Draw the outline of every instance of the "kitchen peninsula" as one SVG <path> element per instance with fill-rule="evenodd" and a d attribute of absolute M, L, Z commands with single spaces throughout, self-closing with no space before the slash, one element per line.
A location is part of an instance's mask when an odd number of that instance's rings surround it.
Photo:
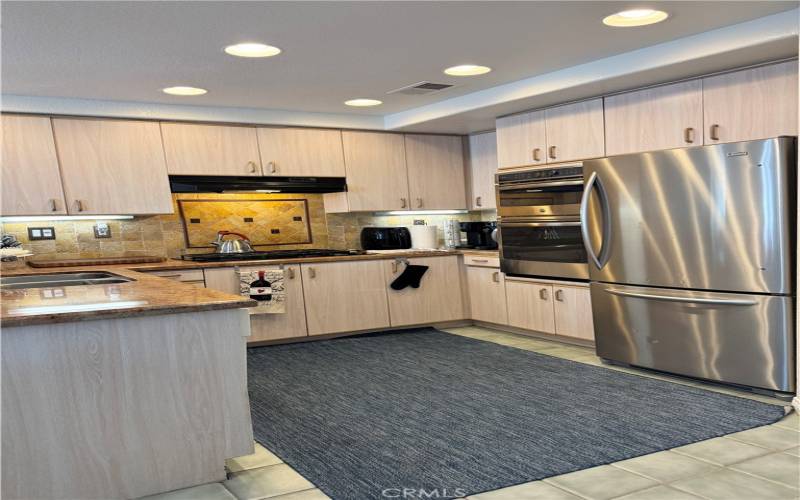
<path fill-rule="evenodd" d="M 246 383 L 246 338 L 250 332 L 247 310 L 255 301 L 117 267 L 66 269 L 68 273 L 110 274 L 114 283 L 26 288 L 3 287 L 2 296 L 3 453 L 15 458 L 4 462 L 2 472 L 3 496 L 10 498 L 131 498 L 223 479 L 225 459 L 252 453 L 253 439 Z M 31 268 L 17 273 L 36 273 Z"/>

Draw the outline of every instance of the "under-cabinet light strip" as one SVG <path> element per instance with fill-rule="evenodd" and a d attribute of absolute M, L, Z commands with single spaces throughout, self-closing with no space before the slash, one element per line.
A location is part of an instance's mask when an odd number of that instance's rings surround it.
<path fill-rule="evenodd" d="M 64 216 L 12 216 L 0 217 L 0 222 L 24 222 L 47 221 L 59 221 L 82 220 L 127 220 L 135 218 L 130 215 L 92 215 L 70 216 L 66 215 Z"/>

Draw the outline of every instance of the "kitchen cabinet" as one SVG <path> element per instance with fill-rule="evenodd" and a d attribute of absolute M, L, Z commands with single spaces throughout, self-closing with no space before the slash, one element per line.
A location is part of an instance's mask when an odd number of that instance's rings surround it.
<path fill-rule="evenodd" d="M 286 295 L 286 312 L 274 314 L 250 314 L 251 334 L 247 339 L 249 343 L 308 336 L 302 278 L 299 265 L 284 265 L 284 284 Z M 206 287 L 220 291 L 237 295 L 239 294 L 239 275 L 235 268 L 205 268 Z M 259 266 L 241 267 L 242 271 L 256 270 L 264 268 Z"/>
<path fill-rule="evenodd" d="M 516 327 L 551 334 L 555 333 L 555 314 L 552 302 L 553 294 L 553 284 L 517 278 L 506 278 L 505 282 L 508 314 L 508 325 Z"/>
<path fill-rule="evenodd" d="M 497 141 L 495 132 L 490 132 L 468 136 L 467 143 L 469 168 L 468 168 L 470 183 L 470 193 L 469 210 L 496 210 L 495 187 L 495 175 L 498 169 L 497 154 Z"/>
<path fill-rule="evenodd" d="M 258 127 L 257 133 L 261 162 L 265 176 L 345 177 L 345 166 L 341 130 L 280 127 Z"/>
<path fill-rule="evenodd" d="M 409 194 L 412 209 L 417 210 L 452 209 L 466 209 L 466 187 L 464 176 L 463 144 L 461 136 L 422 135 L 405 134 L 405 144 Z"/>
<path fill-rule="evenodd" d="M 481 321 L 503 325 L 508 324 L 509 320 L 506 297 L 505 276 L 498 268 L 468 266 L 466 270 L 467 284 L 469 293 L 471 313 L 471 319 Z"/>
<path fill-rule="evenodd" d="M 386 282 L 384 276 L 383 261 L 378 260 L 353 261 L 301 264 L 301 269 L 309 335 L 319 335 L 381 328 L 390 326 Z"/>
<path fill-rule="evenodd" d="M 2 173 L 2 216 L 27 215 L 44 215 L 67 214 L 50 117 L 11 115 L 4 114 L 0 117 L 2 128 L 2 165 L 0 169 Z"/>
<path fill-rule="evenodd" d="M 400 134 L 373 132 L 343 131 L 342 133 L 348 190 L 346 193 L 333 193 L 325 196 L 326 210 L 330 212 L 351 211 L 396 210 L 410 209 L 404 137 Z"/>
<path fill-rule="evenodd" d="M 155 122 L 124 120 L 78 119 L 54 118 L 52 122 L 61 171 L 68 213 L 78 215 L 119 214 L 146 214 L 173 213 L 173 206 L 159 125 Z"/>
<path fill-rule="evenodd" d="M 161 129 L 163 136 L 163 147 L 169 174 L 174 175 L 256 176 L 262 175 L 256 129 L 250 126 L 226 126 L 184 123 L 162 122 Z"/>
<path fill-rule="evenodd" d="M 605 98 L 605 118 L 606 154 L 610 156 L 620 154 L 703 145 L 703 93 L 700 79 L 682 82 L 610 96 Z"/>
<path fill-rule="evenodd" d="M 391 289 L 389 285 L 403 272 L 406 264 L 397 260 L 380 260 L 385 278 L 385 287 L 388 298 L 389 313 L 391 326 L 402 326 L 459 320 L 465 317 L 462 296 L 458 256 L 439 257 L 412 258 L 407 261 L 413 265 L 419 265 L 429 267 L 422 277 L 419 288 L 406 287 L 402 290 Z"/>
<path fill-rule="evenodd" d="M 791 61 L 703 78 L 703 103 L 706 144 L 733 142 L 760 139 L 785 135 L 797 135 L 798 85 L 798 61 Z"/>
<path fill-rule="evenodd" d="M 547 163 L 553 163 L 600 157 L 605 156 L 605 139 L 603 105 L 603 98 L 599 98 L 546 109 L 545 116 L 547 151 Z"/>
<path fill-rule="evenodd" d="M 499 169 L 531 165 L 546 164 L 546 136 L 545 111 L 533 111 L 496 119 L 496 132 L 498 165 Z"/>
<path fill-rule="evenodd" d="M 555 330 L 556 334 L 585 340 L 594 341 L 594 333 L 590 292 L 588 287 L 569 286 L 554 284 L 553 289 L 555 324 Z"/>

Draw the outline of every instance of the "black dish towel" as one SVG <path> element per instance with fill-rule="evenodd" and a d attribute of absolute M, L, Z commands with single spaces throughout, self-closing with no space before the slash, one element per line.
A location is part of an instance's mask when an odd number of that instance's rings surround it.
<path fill-rule="evenodd" d="M 391 283 L 390 287 L 395 290 L 401 290 L 409 286 L 413 288 L 419 288 L 421 279 L 428 269 L 428 266 L 418 265 L 413 265 L 409 264 L 405 268 L 403 272 Z"/>

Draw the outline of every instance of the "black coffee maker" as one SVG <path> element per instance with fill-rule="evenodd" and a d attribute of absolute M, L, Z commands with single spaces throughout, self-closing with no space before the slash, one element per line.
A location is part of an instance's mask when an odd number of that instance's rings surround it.
<path fill-rule="evenodd" d="M 496 240 L 497 222 L 460 222 L 460 228 L 462 235 L 461 241 L 467 243 L 459 246 L 459 248 L 465 248 L 487 250 L 494 250 L 498 248 L 498 244 Z"/>

